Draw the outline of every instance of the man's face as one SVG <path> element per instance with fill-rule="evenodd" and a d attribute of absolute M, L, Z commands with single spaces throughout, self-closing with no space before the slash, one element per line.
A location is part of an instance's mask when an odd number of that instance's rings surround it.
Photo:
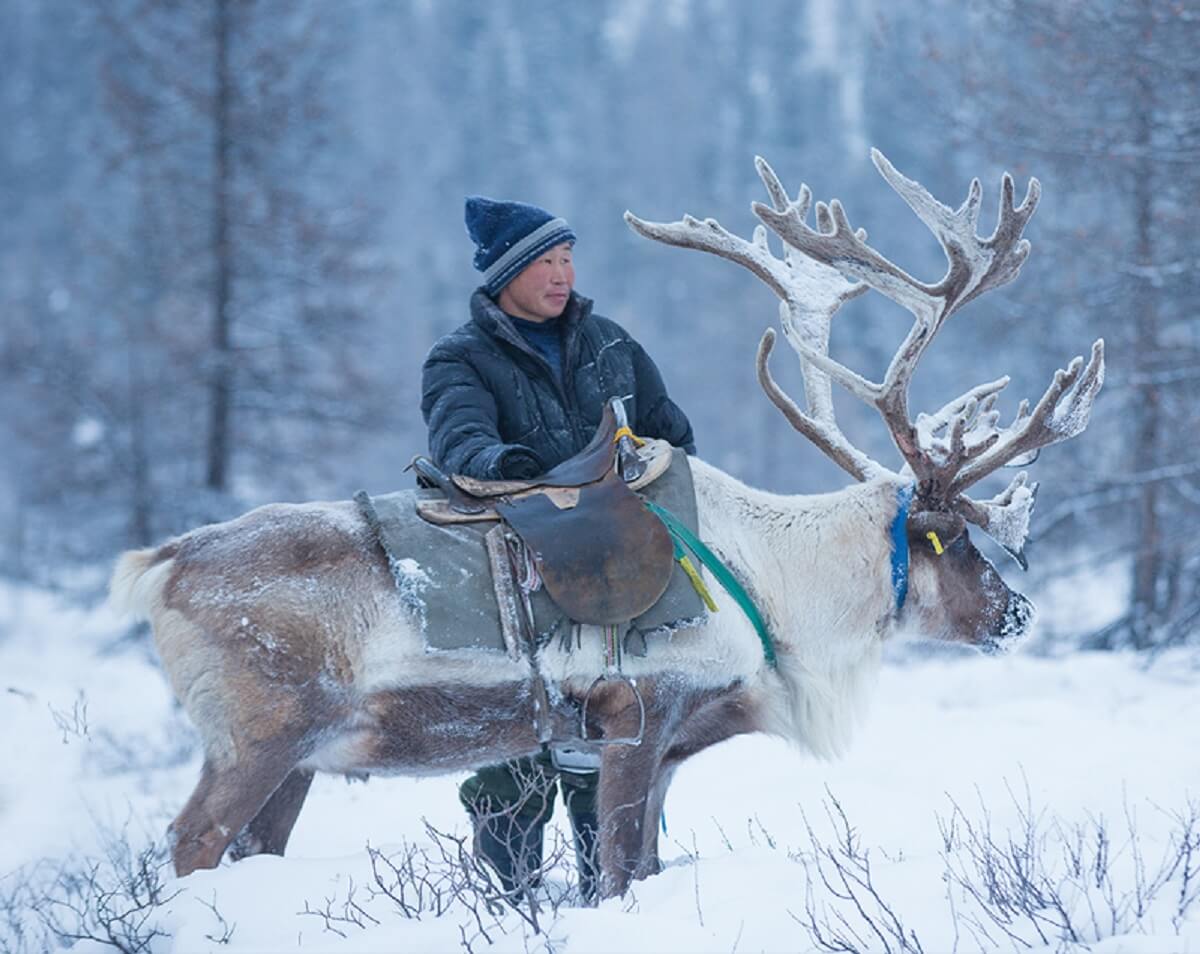
<path fill-rule="evenodd" d="M 565 308 L 574 283 L 574 272 L 571 243 L 564 242 L 544 252 L 500 291 L 498 303 L 507 314 L 537 322 L 541 322 L 560 316 Z"/>

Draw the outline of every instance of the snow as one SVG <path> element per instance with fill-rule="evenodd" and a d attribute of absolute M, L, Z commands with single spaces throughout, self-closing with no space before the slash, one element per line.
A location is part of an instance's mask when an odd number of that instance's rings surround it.
<path fill-rule="evenodd" d="M 1120 893 L 1134 891 L 1136 859 L 1152 874 L 1168 846 L 1174 816 L 1200 803 L 1200 659 L 1181 652 L 1149 658 L 1111 654 L 1072 654 L 1055 660 L 1022 654 L 1002 658 L 893 651 L 882 674 L 871 713 L 846 759 L 818 762 L 765 735 L 735 739 L 693 758 L 678 771 L 665 806 L 664 872 L 593 909 L 566 907 L 542 912 L 543 935 L 509 912 L 489 928 L 490 946 L 462 908 L 406 920 L 387 898 L 369 898 L 372 876 L 367 844 L 391 855 L 408 846 L 435 851 L 426 825 L 461 838 L 468 830 L 453 788 L 458 778 L 376 779 L 365 785 L 327 776 L 317 778 L 285 858 L 256 857 L 169 883 L 153 951 L 462 951 L 463 924 L 475 952 L 801 951 L 814 949 L 803 922 L 808 906 L 830 913 L 837 902 L 817 877 L 814 850 L 834 845 L 838 805 L 869 852 L 874 885 L 906 927 L 916 932 L 925 951 L 1072 950 L 1016 926 L 1028 949 L 993 928 L 988 942 L 969 932 L 963 893 L 947 888 L 944 828 L 958 809 L 960 840 L 966 823 L 1004 843 L 1027 813 L 1035 819 L 1047 863 L 1062 865 L 1065 832 L 1105 825 Z M 112 832 L 119 832 L 136 850 L 161 834 L 199 776 L 194 740 L 152 658 L 133 642 L 116 643 L 124 629 L 107 610 L 74 610 L 35 590 L 0 588 L 0 756 L 11 770 L 0 776 L 0 948 L 5 940 L 4 900 L 38 860 L 100 857 Z M 1178 924 L 1171 919 L 1179 882 L 1148 904 L 1145 919 L 1083 938 L 1094 953 L 1200 952 L 1200 900 Z M 373 920 L 328 931 L 321 915 L 301 912 L 340 906 L 351 893 Z M 1109 584 L 1072 587 L 1080 601 L 1095 600 Z M 1063 889 L 1076 914 L 1086 911 L 1086 896 Z M 550 889 L 563 888 L 566 868 L 550 872 Z M 866 950 L 884 949 L 869 933 Z M 956 927 L 947 895 L 961 912 Z"/>
<path fill-rule="evenodd" d="M 106 433 L 103 423 L 93 417 L 84 417 L 77 421 L 72 431 L 72 440 L 76 447 L 83 449 L 91 448 L 100 442 Z"/>

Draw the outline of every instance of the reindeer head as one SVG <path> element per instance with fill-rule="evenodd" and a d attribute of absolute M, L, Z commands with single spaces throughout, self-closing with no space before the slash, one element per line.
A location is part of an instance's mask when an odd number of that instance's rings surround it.
<path fill-rule="evenodd" d="M 974 387 L 930 415 L 909 416 L 908 387 L 919 360 L 948 317 L 972 299 L 1015 278 L 1031 247 L 1021 235 L 1041 196 L 1038 180 L 1031 179 L 1023 202 L 1015 207 L 1013 178 L 1003 175 L 998 223 L 988 239 L 976 234 L 982 191 L 978 178 L 972 181 L 965 202 L 955 211 L 942 204 L 918 183 L 901 175 L 877 149 L 871 152 L 876 169 L 940 241 L 949 265 L 942 279 L 931 286 L 912 277 L 868 245 L 866 231 L 852 228 L 839 200 L 816 204 L 816 229 L 807 224 L 812 192 L 804 185 L 793 201 L 764 159 L 755 162 L 772 204 L 752 204 L 761 223 L 750 242 L 728 232 L 711 218 L 702 222 L 688 215 L 676 223 L 648 223 L 627 212 L 626 221 L 643 236 L 672 245 L 707 251 L 749 268 L 779 296 L 782 330 L 803 366 L 806 409 L 802 410 L 774 381 L 767 365 L 776 337 L 772 328 L 763 333 L 757 356 L 758 379 L 765 392 L 793 426 L 858 481 L 890 476 L 915 486 L 906 526 L 913 596 L 904 611 L 923 635 L 965 642 L 990 653 L 1012 648 L 1025 634 L 1034 614 L 1029 600 L 1011 590 L 969 540 L 968 523 L 980 527 L 1026 568 L 1024 549 L 1037 487 L 1022 470 L 995 498 L 980 502 L 965 495 L 969 488 L 1002 466 L 1030 464 L 1041 448 L 1083 432 L 1104 377 L 1103 340 L 1095 341 L 1087 364 L 1080 356 L 1059 372 L 1033 409 L 1023 400 L 1012 422 L 1002 427 L 994 404 L 1008 377 Z M 842 304 L 871 288 L 910 311 L 914 322 L 879 383 L 871 382 L 829 356 L 830 322 Z M 835 421 L 832 397 L 833 381 L 879 411 L 905 463 L 899 472 L 886 469 L 850 443 Z M 777 258 L 768 247 L 767 226 L 784 241 L 784 255 Z"/>

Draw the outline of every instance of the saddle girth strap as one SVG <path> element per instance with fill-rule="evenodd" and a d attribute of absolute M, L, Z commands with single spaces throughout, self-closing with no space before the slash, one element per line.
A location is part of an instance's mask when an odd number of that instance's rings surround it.
<path fill-rule="evenodd" d="M 503 534 L 508 557 L 510 578 L 519 596 L 520 605 L 518 613 L 524 653 L 530 665 L 531 688 L 533 699 L 533 719 L 535 732 L 539 743 L 545 750 L 553 734 L 551 720 L 549 695 L 545 679 L 537 663 L 537 636 L 530 594 L 541 586 L 541 581 L 525 544 L 517 533 L 504 529 Z"/>

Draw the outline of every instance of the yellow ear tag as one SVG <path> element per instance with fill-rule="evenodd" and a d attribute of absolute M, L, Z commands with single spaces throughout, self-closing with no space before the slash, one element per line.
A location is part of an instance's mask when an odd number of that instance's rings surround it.
<path fill-rule="evenodd" d="M 944 549 L 937 534 L 933 531 L 928 531 L 926 536 L 930 541 L 937 555 L 943 555 Z"/>

